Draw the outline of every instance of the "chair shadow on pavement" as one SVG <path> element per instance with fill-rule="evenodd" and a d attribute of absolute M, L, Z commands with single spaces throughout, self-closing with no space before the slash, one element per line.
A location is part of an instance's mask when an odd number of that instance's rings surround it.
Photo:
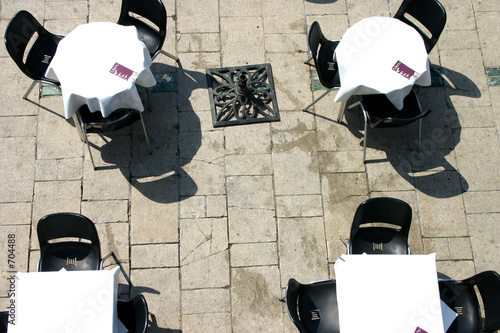
<path fill-rule="evenodd" d="M 460 141 L 462 129 L 456 109 L 452 102 L 451 96 L 456 95 L 472 98 L 481 98 L 481 92 L 474 82 L 462 74 L 446 68 L 441 68 L 441 72 L 455 85 L 456 90 L 443 80 L 441 84 L 434 84 L 430 87 L 423 87 L 418 94 L 423 110 L 432 109 L 431 113 L 422 120 L 422 133 L 420 151 L 418 151 L 418 121 L 406 126 L 391 128 L 368 128 L 367 153 L 366 167 L 371 169 L 383 168 L 380 164 L 388 161 L 398 174 L 418 190 L 430 196 L 438 198 L 447 198 L 456 196 L 466 192 L 469 187 L 467 180 L 457 171 L 454 150 Z M 345 112 L 346 125 L 357 138 L 363 138 L 363 117 L 359 108 L 354 108 Z M 349 100 L 347 105 L 353 104 Z"/>
<path fill-rule="evenodd" d="M 194 89 L 207 89 L 206 77 L 205 73 L 184 70 L 179 62 L 179 67 L 170 66 L 160 63 L 154 63 L 152 68 L 154 73 L 174 75 L 177 91 L 159 92 L 152 91 L 151 96 L 151 112 L 148 111 L 148 101 L 145 97 L 144 120 L 153 153 L 149 154 L 140 121 L 136 122 L 133 126 L 132 142 L 131 147 L 132 155 L 129 159 L 129 165 L 123 158 L 127 159 L 128 154 L 126 148 L 118 148 L 119 142 L 113 143 L 114 139 L 108 142 L 99 149 L 102 159 L 108 166 L 95 170 L 118 167 L 126 179 L 131 183 L 134 188 L 150 200 L 159 203 L 171 203 L 183 200 L 197 193 L 198 188 L 194 180 L 183 168 L 193 159 L 201 145 L 201 125 L 199 117 L 194 111 L 190 102 L 189 98 Z"/>

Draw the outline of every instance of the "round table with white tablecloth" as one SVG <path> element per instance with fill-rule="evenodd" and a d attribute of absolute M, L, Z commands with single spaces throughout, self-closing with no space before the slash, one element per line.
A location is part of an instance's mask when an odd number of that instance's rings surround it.
<path fill-rule="evenodd" d="M 399 20 L 388 17 L 374 17 L 364 19 L 354 25 L 345 32 L 335 52 L 335 57 L 338 64 L 341 86 L 335 98 L 335 102 L 340 101 L 346 101 L 351 95 L 385 94 L 398 110 L 403 108 L 403 100 L 410 92 L 414 84 L 426 86 L 431 84 L 428 55 L 422 38 L 418 32 L 412 27 Z"/>
<path fill-rule="evenodd" d="M 135 26 L 123 26 L 108 22 L 97 22 L 78 26 L 61 41 L 46 73 L 47 77 L 58 80 L 61 84 L 66 119 L 70 118 L 81 106 L 87 104 L 91 112 L 100 111 L 105 118 L 115 110 L 125 108 L 143 111 L 144 108 L 137 90 L 135 83 L 145 87 L 151 87 L 155 85 L 156 81 L 150 69 L 151 61 L 148 49 L 140 39 Z"/>

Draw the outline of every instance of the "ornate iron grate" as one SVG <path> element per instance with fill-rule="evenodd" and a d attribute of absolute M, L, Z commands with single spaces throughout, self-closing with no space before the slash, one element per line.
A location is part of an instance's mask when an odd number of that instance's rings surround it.
<path fill-rule="evenodd" d="M 212 113 L 213 126 L 217 127 L 253 123 L 276 121 L 280 120 L 273 79 L 271 65 L 269 64 L 262 64 L 258 65 L 253 65 L 225 68 L 207 69 L 207 77 Z"/>

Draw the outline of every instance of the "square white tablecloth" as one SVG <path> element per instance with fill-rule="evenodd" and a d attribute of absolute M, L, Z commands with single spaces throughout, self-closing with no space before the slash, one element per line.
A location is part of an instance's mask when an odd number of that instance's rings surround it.
<path fill-rule="evenodd" d="M 334 101 L 346 101 L 351 95 L 386 94 L 388 98 L 400 111 L 403 107 L 403 100 L 409 93 L 415 83 L 422 86 L 431 85 L 431 80 L 428 57 L 422 37 L 414 28 L 397 19 L 388 17 L 371 17 L 362 20 L 351 27 L 345 32 L 335 52 L 335 58 L 338 64 L 341 86 Z"/>
<path fill-rule="evenodd" d="M 9 324 L 8 333 L 24 333 L 28 332 L 47 333 L 72 332 L 85 333 L 111 333 L 118 332 L 117 303 L 118 276 L 119 267 L 109 270 L 42 272 L 16 273 L 16 310 L 14 325 Z"/>
<path fill-rule="evenodd" d="M 148 49 L 140 39 L 137 30 L 134 26 L 124 26 L 109 22 L 95 22 L 78 26 L 59 43 L 57 50 L 46 72 L 46 76 L 59 81 L 61 86 L 66 118 L 69 119 L 82 105 L 87 104 L 91 112 L 100 111 L 105 118 L 115 110 L 121 108 L 128 108 L 143 112 L 144 108 L 135 85 L 136 82 L 145 87 L 151 87 L 155 85 L 156 81 L 150 69 L 151 59 Z"/>
<path fill-rule="evenodd" d="M 337 298 L 339 314 L 340 329 L 342 333 L 358 333 L 362 332 L 381 333 L 444 333 L 442 305 L 439 292 L 435 258 L 436 254 L 424 255 L 365 255 L 343 255 L 336 262 L 334 266 L 337 284 Z M 445 313 L 448 327 L 450 323 L 448 308 Z"/>

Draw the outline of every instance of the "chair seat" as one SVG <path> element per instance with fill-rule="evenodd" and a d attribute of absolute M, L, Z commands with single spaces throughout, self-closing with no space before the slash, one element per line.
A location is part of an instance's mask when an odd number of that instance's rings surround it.
<path fill-rule="evenodd" d="M 150 26 L 142 21 L 129 16 L 120 19 L 118 24 L 126 26 L 134 26 L 136 27 L 141 40 L 146 46 L 150 54 L 152 58 L 159 49 L 159 46 L 162 42 L 158 31 L 154 29 Z"/>
<path fill-rule="evenodd" d="M 104 118 L 100 112 L 90 112 L 87 105 L 83 105 L 79 110 L 80 114 L 82 120 L 85 125 L 85 128 L 88 133 L 103 133 L 118 130 L 132 124 L 136 121 L 140 119 L 139 111 L 135 110 L 127 109 L 119 109 L 112 112 L 108 117 Z"/>
<path fill-rule="evenodd" d="M 300 291 L 298 296 L 299 312 L 299 316 L 303 325 L 307 330 L 307 332 L 337 332 L 339 325 L 339 320 L 336 293 L 336 283 L 333 281 L 325 281 L 304 285 Z"/>
<path fill-rule="evenodd" d="M 406 125 L 416 120 L 421 114 L 421 108 L 416 94 L 413 91 L 405 97 L 403 110 L 398 110 L 386 96 L 382 94 L 365 95 L 361 96 L 361 99 L 364 109 L 368 115 L 369 124 L 371 128 L 376 127 L 393 127 Z"/>
<path fill-rule="evenodd" d="M 398 254 L 408 254 L 408 247 L 406 235 L 396 229 L 380 227 L 362 227 L 364 228 L 359 228 L 354 238 L 350 240 L 351 245 L 351 249 L 350 253 L 385 254 L 383 253 Z"/>
<path fill-rule="evenodd" d="M 39 271 L 58 271 L 62 267 L 69 271 L 78 270 L 98 270 L 100 267 L 100 255 L 95 250 L 91 243 L 88 244 L 79 242 L 62 242 L 51 244 L 44 252 L 42 258 L 41 256 Z M 69 262 L 69 260 L 74 260 L 76 257 L 76 265 Z"/>

